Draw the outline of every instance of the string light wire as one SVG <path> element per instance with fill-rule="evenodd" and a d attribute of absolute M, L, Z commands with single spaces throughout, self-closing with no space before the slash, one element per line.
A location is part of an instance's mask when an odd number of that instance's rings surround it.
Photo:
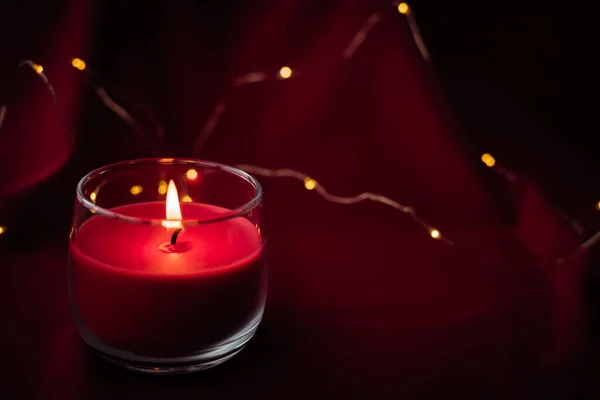
<path fill-rule="evenodd" d="M 430 54 L 428 49 L 423 38 L 411 8 L 406 2 L 399 2 L 395 4 L 399 12 L 406 17 L 411 34 L 416 45 L 423 59 L 430 62 Z"/>
<path fill-rule="evenodd" d="M 440 231 L 420 218 L 413 207 L 404 205 L 384 196 L 375 193 L 365 192 L 349 197 L 338 196 L 330 193 L 318 182 L 302 172 L 291 169 L 270 169 L 254 165 L 242 164 L 236 167 L 249 173 L 270 178 L 293 178 L 303 182 L 306 190 L 315 190 L 324 200 L 338 204 L 349 205 L 365 201 L 377 202 L 395 209 L 409 216 L 426 230 L 433 239 L 440 240 L 450 245 L 454 244 L 450 239 L 442 235 Z M 264 72 L 253 72 L 232 79 L 231 87 L 238 88 L 245 85 L 276 80 L 285 80 L 298 76 L 298 72 L 287 66 L 283 66 L 276 74 Z M 359 30 L 342 53 L 342 59 L 346 61 L 351 59 L 369 35 L 375 25 L 382 20 L 382 15 L 378 11 L 369 15 Z M 213 133 L 226 109 L 227 105 L 225 100 L 219 100 L 214 107 L 193 147 L 194 154 L 200 153 L 206 142 Z M 410 6 L 405 2 L 393 2 L 399 13 L 405 16 L 413 39 L 422 57 L 426 62 L 430 62 L 430 54 L 425 44 Z M 144 137 L 144 131 L 127 111 L 110 97 L 103 87 L 95 85 L 94 91 L 104 105 L 131 126 L 138 135 Z M 481 161 L 511 183 L 518 181 L 516 175 L 496 163 L 495 157 L 488 153 L 484 153 L 481 157 Z M 55 104 L 59 107 L 54 88 L 45 73 L 42 65 L 34 63 L 30 58 L 20 62 L 19 67 L 27 65 L 42 79 L 51 94 Z M 600 231 L 578 246 L 577 252 L 588 249 L 600 242 Z M 73 58 L 70 64 L 75 68 L 83 72 L 87 67 L 85 61 L 79 58 Z M 7 114 L 7 106 L 3 105 L 0 109 L 0 129 Z M 581 226 L 575 223 L 572 227 L 581 234 Z M 162 127 L 157 132 L 157 137 L 162 137 Z M 600 211 L 600 201 L 596 208 Z M 562 262 L 564 258 L 556 261 Z"/>
<path fill-rule="evenodd" d="M 62 113 L 61 107 L 58 101 L 55 90 L 52 84 L 48 78 L 44 70 L 43 66 L 34 62 L 30 59 L 25 59 L 19 64 L 19 68 L 24 66 L 28 66 L 41 78 L 50 94 L 57 108 L 59 113 Z M 75 136 L 71 130 L 67 130 L 67 136 L 74 147 L 76 141 Z"/>
<path fill-rule="evenodd" d="M 581 244 L 580 249 L 585 250 L 589 249 L 595 245 L 599 242 L 600 242 L 600 231 L 598 231 L 591 237 L 587 240 Z"/>
<path fill-rule="evenodd" d="M 0 129 L 1 129 L 5 119 L 8 111 L 8 107 L 6 105 L 2 105 L 1 107 L 0 105 Z"/>
<path fill-rule="evenodd" d="M 268 74 L 264 73 L 258 73 L 250 73 L 233 79 L 232 86 L 235 87 L 239 87 L 248 84 L 260 82 L 268 80 L 269 78 Z"/>
<path fill-rule="evenodd" d="M 286 177 L 295 178 L 305 182 L 305 187 L 309 190 L 316 190 L 325 200 L 339 204 L 353 204 L 367 200 L 381 203 L 398 210 L 408 215 L 425 229 L 433 239 L 441 240 L 452 246 L 453 242 L 441 234 L 439 230 L 422 220 L 412 207 L 405 206 L 393 200 L 378 194 L 367 192 L 351 197 L 342 197 L 331 194 L 322 186 L 302 172 L 289 169 L 278 169 L 274 170 L 252 165 L 243 165 L 238 167 L 246 172 L 273 178 Z M 382 13 L 373 11 L 368 17 L 343 51 L 342 58 L 345 62 L 350 60 L 365 41 L 371 32 L 374 26 L 382 20 Z M 193 154 L 200 154 L 204 146 L 217 127 L 227 107 L 226 100 L 219 100 L 215 105 L 200 134 L 193 145 Z M 269 81 L 271 76 L 275 79 L 290 79 L 299 75 L 288 66 L 283 66 L 279 71 L 278 75 L 261 72 L 249 73 L 232 79 L 231 88 L 238 88 L 245 85 Z M 394 4 L 400 13 L 406 16 L 413 39 L 420 53 L 425 60 L 429 62 L 430 56 L 412 13 L 409 5 L 404 2 Z M 307 182 L 315 187 L 306 186 Z"/>
<path fill-rule="evenodd" d="M 55 91 L 53 86 L 47 76 L 42 65 L 36 63 L 29 59 L 25 59 L 19 64 L 19 68 L 25 66 L 29 66 L 42 80 L 49 91 L 56 106 L 59 107 L 59 105 Z"/>
<path fill-rule="evenodd" d="M 105 89 L 99 86 L 94 86 L 94 90 L 96 94 L 100 100 L 104 105 L 127 123 L 133 130 L 138 136 L 145 139 L 145 135 L 143 130 L 134 119 L 129 112 L 128 112 L 120 105 L 109 96 Z M 78 69 L 80 68 L 74 67 Z"/>
<path fill-rule="evenodd" d="M 103 104 L 110 110 L 126 122 L 133 130 L 137 135 L 144 139 L 146 139 L 144 130 L 140 126 L 129 112 L 112 98 L 102 86 L 96 84 L 92 84 L 95 93 L 101 102 Z M 87 68 L 87 64 L 83 59 L 76 57 L 71 60 L 71 65 L 76 69 L 80 71 L 85 71 Z M 156 134 L 157 138 L 162 138 L 163 136 L 162 124 L 157 124 Z"/>
<path fill-rule="evenodd" d="M 383 18 L 379 12 L 375 12 L 370 15 L 365 22 L 360 30 L 356 34 L 344 51 L 343 54 L 343 58 L 347 60 L 351 58 L 370 33 L 371 29 Z"/>
<path fill-rule="evenodd" d="M 222 115 L 226 109 L 226 102 L 223 100 L 219 100 L 215 105 L 211 113 L 194 145 L 193 150 L 194 153 L 199 153 L 208 139 L 214 131 Z"/>
<path fill-rule="evenodd" d="M 334 203 L 345 205 L 350 205 L 359 203 L 365 201 L 371 201 L 380 203 L 393 208 L 409 216 L 426 230 L 432 238 L 443 241 L 450 245 L 454 245 L 451 240 L 441 235 L 440 231 L 427 223 L 418 216 L 414 208 L 404 205 L 384 196 L 375 193 L 365 192 L 349 197 L 338 196 L 328 192 L 325 187 L 304 173 L 291 169 L 272 169 L 246 164 L 235 165 L 235 167 L 251 174 L 272 178 L 280 178 L 284 177 L 293 178 L 302 182 L 307 190 L 315 190 L 324 200 Z"/>

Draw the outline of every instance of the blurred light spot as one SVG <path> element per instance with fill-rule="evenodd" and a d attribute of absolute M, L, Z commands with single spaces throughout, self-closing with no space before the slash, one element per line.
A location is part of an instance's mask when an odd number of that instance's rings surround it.
<path fill-rule="evenodd" d="M 163 195 L 167 193 L 168 185 L 166 181 L 160 181 L 159 184 L 158 189 L 158 193 L 161 195 Z"/>
<path fill-rule="evenodd" d="M 435 239 L 439 239 L 441 237 L 441 233 L 436 229 L 432 229 L 430 232 L 431 237 Z"/>
<path fill-rule="evenodd" d="M 486 165 L 489 167 L 493 167 L 494 166 L 496 162 L 494 157 L 490 154 L 486 153 L 481 156 L 481 161 Z"/>
<path fill-rule="evenodd" d="M 2 234 L 6 232 L 6 227 L 2 226 L 0 226 L 0 234 Z"/>
<path fill-rule="evenodd" d="M 44 70 L 43 66 L 38 64 L 33 64 L 32 67 L 35 71 L 38 74 L 42 74 Z"/>
<path fill-rule="evenodd" d="M 97 197 L 97 193 L 96 192 L 92 192 L 91 194 L 90 192 L 90 200 L 93 202 L 95 202 Z"/>
<path fill-rule="evenodd" d="M 130 193 L 135 196 L 139 195 L 143 191 L 143 187 L 139 185 L 134 185 L 136 186 L 132 186 L 130 190 Z"/>
<path fill-rule="evenodd" d="M 291 77 L 292 75 L 292 71 L 290 67 L 285 66 L 280 69 L 279 74 L 282 78 L 287 79 Z"/>
<path fill-rule="evenodd" d="M 191 197 L 188 195 L 184 195 L 181 200 L 183 202 L 187 203 L 191 203 L 192 201 Z"/>
<path fill-rule="evenodd" d="M 398 11 L 402 14 L 406 15 L 410 13 L 410 8 L 407 3 L 403 2 L 398 5 Z"/>
<path fill-rule="evenodd" d="M 95 209 L 91 209 L 90 211 L 93 215 L 94 213 L 95 215 L 96 211 Z"/>
<path fill-rule="evenodd" d="M 198 175 L 197 171 L 193 169 L 191 169 L 187 171 L 186 176 L 188 180 L 193 180 L 197 179 Z"/>
<path fill-rule="evenodd" d="M 317 183 L 316 181 L 309 177 L 306 177 L 304 181 L 305 188 L 308 190 L 312 190 L 316 187 Z"/>
<path fill-rule="evenodd" d="M 82 59 L 78 58 L 73 58 L 75 59 L 72 59 L 71 63 L 73 67 L 81 71 L 82 71 L 86 68 L 86 64 Z"/>
<path fill-rule="evenodd" d="M 599 211 L 600 209 L 600 201 L 596 204 L 596 207 Z"/>
<path fill-rule="evenodd" d="M 174 160 L 174 158 L 163 158 L 158 160 L 160 161 L 158 162 L 163 163 L 172 163 Z"/>

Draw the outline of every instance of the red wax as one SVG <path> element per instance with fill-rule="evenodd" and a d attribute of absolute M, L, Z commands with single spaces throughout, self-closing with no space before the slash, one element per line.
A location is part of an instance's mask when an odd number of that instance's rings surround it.
<path fill-rule="evenodd" d="M 186 355 L 218 343 L 240 332 L 252 321 L 259 317 L 264 305 L 266 285 L 266 272 L 262 256 L 262 241 L 258 230 L 250 221 L 239 217 L 215 223 L 183 228 L 173 252 L 164 252 L 164 246 L 169 243 L 174 230 L 159 226 L 139 225 L 96 215 L 81 225 L 71 241 L 71 260 L 70 275 L 72 300 L 76 319 L 84 335 L 119 350 L 132 351 L 140 356 L 167 357 Z M 134 204 L 111 209 L 123 215 L 161 220 L 165 218 L 165 204 L 157 202 Z M 183 219 L 202 219 L 229 211 L 220 207 L 195 203 L 182 203 L 181 207 Z"/>

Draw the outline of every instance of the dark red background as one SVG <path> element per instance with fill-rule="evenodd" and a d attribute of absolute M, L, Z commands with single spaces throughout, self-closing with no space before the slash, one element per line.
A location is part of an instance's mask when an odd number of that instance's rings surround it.
<path fill-rule="evenodd" d="M 6 391 L 28 398 L 161 397 L 299 397 L 325 395 L 340 397 L 495 395 L 571 394 L 594 390 L 585 385 L 594 360 L 578 357 L 590 332 L 584 290 L 586 257 L 577 257 L 557 267 L 552 262 L 575 247 L 576 241 L 548 203 L 577 211 L 593 204 L 598 191 L 590 178 L 597 170 L 592 149 L 569 144 L 555 110 L 577 111 L 540 90 L 555 81 L 561 61 L 542 69 L 553 56 L 540 52 L 533 35 L 506 15 L 506 20 L 476 7 L 468 16 L 455 10 L 471 9 L 471 2 L 455 2 L 456 9 L 434 2 L 414 5 L 426 17 L 423 31 L 431 42 L 438 75 L 420 58 L 404 18 L 387 2 L 289 2 L 253 4 L 179 2 L 176 7 L 163 2 L 105 2 L 91 5 L 84 1 L 49 5 L 27 2 L 12 8 L 0 52 L 0 71 L 14 77 L 3 85 L 11 122 L 0 131 L 3 162 L 1 223 L 10 229 L 1 238 L 1 265 L 6 271 L 1 298 L 6 323 L 2 335 Z M 144 156 L 195 156 L 189 151 L 217 99 L 227 100 L 227 110 L 200 157 L 227 163 L 251 163 L 271 168 L 290 167 L 310 174 L 332 192 L 343 196 L 371 190 L 415 207 L 422 216 L 456 242 L 454 248 L 433 240 L 406 216 L 378 204 L 343 206 L 327 203 L 295 181 L 262 179 L 269 228 L 270 278 L 268 307 L 261 329 L 247 349 L 231 362 L 207 373 L 184 377 L 156 378 L 130 374 L 108 366 L 83 350 L 68 311 L 66 284 L 66 239 L 75 181 L 88 170 L 113 161 Z M 165 138 L 145 141 L 99 103 L 91 85 L 102 83 L 152 135 L 157 120 L 164 126 Z M 303 74 L 294 80 L 265 82 L 231 91 L 230 79 L 247 72 L 276 71 L 284 64 Z M 341 53 L 369 14 L 380 10 L 383 18 L 350 62 L 341 62 Z M 43 87 L 31 71 L 12 69 L 26 56 L 43 65 L 55 87 L 63 112 L 58 114 Z M 484 149 L 522 173 L 517 186 L 508 185 L 478 160 Z M 70 56 L 83 56 L 90 66 L 87 76 L 69 67 Z M 57 172 L 48 160 L 66 152 L 72 155 Z M 54 177 L 33 186 L 22 177 L 40 179 L 53 173 Z M 501 31 L 508 42 L 481 39 Z M 73 150 L 65 138 L 70 130 L 78 136 Z M 570 47 L 564 43 L 557 54 L 564 56 Z M 548 27 L 549 38 L 564 36 Z M 535 6 L 521 10 L 537 17 Z M 50 134 L 58 140 L 41 141 Z"/>

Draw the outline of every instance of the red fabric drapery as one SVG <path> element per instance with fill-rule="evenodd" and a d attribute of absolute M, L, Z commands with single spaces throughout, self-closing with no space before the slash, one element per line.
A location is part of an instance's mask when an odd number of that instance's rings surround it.
<path fill-rule="evenodd" d="M 363 203 L 347 207 L 325 202 L 296 181 L 262 179 L 268 220 L 270 287 L 267 311 L 261 330 L 249 348 L 200 388 L 186 381 L 182 390 L 227 396 L 247 390 L 253 393 L 311 393 L 318 386 L 337 394 L 362 390 L 377 394 L 512 390 L 542 371 L 559 366 L 571 354 L 579 340 L 583 256 L 569 259 L 560 266 L 554 260 L 572 251 L 578 243 L 557 219 L 534 185 L 521 180 L 504 202 L 493 189 L 476 158 L 478 155 L 469 151 L 428 68 L 418 52 L 404 17 L 388 2 L 343 1 L 324 4 L 318 2 L 284 1 L 274 5 L 238 5 L 224 30 L 234 32 L 224 39 L 206 36 L 208 28 L 197 22 L 207 18 L 193 2 L 161 3 L 145 29 L 153 29 L 152 55 L 143 55 L 136 42 L 127 40 L 133 33 L 123 30 L 116 33 L 124 39 L 93 58 L 113 72 L 115 82 L 152 104 L 164 121 L 169 153 L 235 164 L 239 162 L 273 168 L 294 168 L 307 173 L 336 194 L 351 195 L 365 191 L 380 193 L 415 208 L 423 218 L 455 242 L 455 247 L 432 239 L 409 217 L 379 204 Z M 48 358 L 39 371 L 45 388 L 76 379 L 81 392 L 111 390 L 98 384 L 100 380 L 93 368 L 59 362 L 63 353 L 76 360 L 71 323 L 64 321 L 53 326 L 49 339 L 43 343 Z M 45 165 L 44 171 L 51 172 L 68 154 L 68 145 L 50 153 L 59 158 L 25 162 L 32 149 L 3 147 L 3 159 L 16 166 L 13 158 L 21 155 L 24 165 Z M 110 131 L 110 120 L 97 119 L 95 132 L 79 132 L 79 135 L 109 135 L 122 155 L 139 155 L 140 150 L 120 131 Z M 276 79 L 232 89 L 229 84 L 236 76 L 258 71 L 276 74 L 286 64 L 294 71 L 293 80 Z M 380 12 L 381 20 L 350 60 L 344 61 L 341 54 L 371 13 Z M 224 100 L 226 108 L 213 134 L 198 155 L 192 149 L 216 101 Z M 60 28 L 70 33 L 60 41 L 60 48 L 83 49 L 85 35 L 79 29 L 81 17 L 65 22 Z M 69 67 L 66 49 L 53 53 L 45 70 L 58 78 Z M 78 109 L 69 84 L 55 81 L 58 95 L 69 114 Z M 54 131 L 35 127 L 25 130 L 34 135 L 50 135 Z M 111 21 L 96 20 L 100 32 L 109 29 Z M 21 174 L 10 174 L 24 185 L 29 184 Z M 27 143 L 46 143 L 38 136 L 27 139 Z M 513 208 L 508 216 L 502 210 L 508 202 Z M 18 272 L 16 281 L 28 285 Z"/>

